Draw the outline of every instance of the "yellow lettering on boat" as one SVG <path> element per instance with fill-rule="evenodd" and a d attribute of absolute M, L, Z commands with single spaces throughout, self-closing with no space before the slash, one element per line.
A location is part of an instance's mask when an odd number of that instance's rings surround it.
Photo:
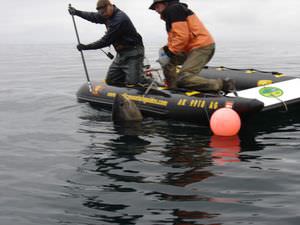
<path fill-rule="evenodd" d="M 202 101 L 201 106 L 201 108 L 205 108 L 206 102 L 207 101 Z"/>
<path fill-rule="evenodd" d="M 185 106 L 187 101 L 186 99 L 180 99 L 177 104 L 179 106 Z"/>
<path fill-rule="evenodd" d="M 199 100 L 194 99 L 190 101 L 188 106 L 190 107 L 197 108 L 205 108 L 206 102 L 207 101 L 203 100 L 199 99 Z M 184 105 L 186 105 L 186 101 L 188 100 L 185 100 Z"/>
<path fill-rule="evenodd" d="M 168 105 L 168 101 L 156 99 L 154 98 L 150 98 L 138 95 L 129 95 L 126 93 L 121 94 L 126 98 L 130 100 L 131 100 L 144 103 L 145 104 L 153 104 L 157 105 L 166 106 Z M 117 93 L 113 92 L 108 92 L 107 95 L 108 97 L 112 97 L 112 98 L 116 97 Z"/>
<path fill-rule="evenodd" d="M 190 105 L 192 107 L 197 107 L 197 105 L 199 101 L 200 100 L 191 100 Z"/>
<path fill-rule="evenodd" d="M 200 108 L 204 108 L 205 104 L 205 101 L 201 100 L 198 102 L 198 103 L 197 107 Z"/>
<path fill-rule="evenodd" d="M 193 107 L 194 103 L 195 100 L 191 100 L 189 106 Z"/>
<path fill-rule="evenodd" d="M 211 101 L 209 105 L 209 109 L 217 109 L 219 106 L 219 102 L 217 101 Z"/>
<path fill-rule="evenodd" d="M 146 97 L 138 95 L 129 95 L 125 93 L 123 95 L 129 99 L 134 101 L 141 102 L 145 104 L 151 104 L 163 106 L 167 106 L 168 105 L 168 101 L 164 100 L 161 100 L 153 98 Z"/>

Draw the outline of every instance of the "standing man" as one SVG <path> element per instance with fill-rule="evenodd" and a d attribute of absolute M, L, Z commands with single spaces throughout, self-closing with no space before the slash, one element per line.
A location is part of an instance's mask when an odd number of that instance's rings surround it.
<path fill-rule="evenodd" d="M 161 19 L 165 21 L 168 35 L 168 43 L 163 49 L 170 59 L 168 63 L 162 67 L 169 88 L 180 88 L 197 89 L 203 91 L 218 91 L 222 90 L 227 92 L 234 88 L 234 84 L 232 80 L 210 79 L 203 78 L 199 74 L 205 65 L 210 61 L 214 54 L 215 50 L 215 44 L 214 39 L 196 15 L 190 10 L 186 4 L 178 2 L 180 0 L 154 0 L 149 9 L 154 10 L 160 14 Z M 178 65 L 182 65 L 179 74 L 176 73 L 176 69 Z"/>
<path fill-rule="evenodd" d="M 98 0 L 96 4 L 96 10 L 99 12 L 90 12 L 80 11 L 72 7 L 68 8 L 70 15 L 75 15 L 94 23 L 104 24 L 108 30 L 103 37 L 97 41 L 89 44 L 78 44 L 76 48 L 80 51 L 84 50 L 99 49 L 112 45 L 113 45 L 117 53 L 116 57 L 110 66 L 106 78 L 106 83 L 112 85 L 133 85 L 144 82 L 143 70 L 144 48 L 142 38 L 135 28 L 129 17 L 124 12 L 119 9 L 108 0 Z"/>

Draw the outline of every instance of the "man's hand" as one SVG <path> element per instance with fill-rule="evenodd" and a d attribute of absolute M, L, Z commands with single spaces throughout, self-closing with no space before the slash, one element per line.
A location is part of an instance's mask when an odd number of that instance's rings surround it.
<path fill-rule="evenodd" d="M 173 53 L 172 50 L 171 52 L 167 46 L 164 46 L 163 49 L 168 57 L 169 57 L 171 62 L 174 64 L 178 65 L 182 65 L 186 59 L 187 57 L 186 53 Z"/>
<path fill-rule="evenodd" d="M 86 45 L 82 44 L 78 44 L 77 47 L 78 51 L 87 50 L 88 49 Z"/>
<path fill-rule="evenodd" d="M 171 58 L 171 57 L 175 55 L 174 53 L 169 50 L 168 46 L 164 46 L 163 49 L 167 56 Z"/>
<path fill-rule="evenodd" d="M 71 6 L 69 6 L 68 10 L 71 15 L 76 15 L 77 14 L 77 10 L 73 7 Z"/>

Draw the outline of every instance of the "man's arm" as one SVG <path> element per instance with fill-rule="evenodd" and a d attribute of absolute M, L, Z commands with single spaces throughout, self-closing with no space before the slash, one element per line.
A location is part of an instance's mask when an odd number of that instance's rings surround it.
<path fill-rule="evenodd" d="M 94 12 L 87 12 L 78 10 L 75 8 L 71 6 L 70 5 L 68 10 L 71 15 L 75 15 L 80 17 L 91 22 L 96 23 L 104 24 L 106 21 L 107 20 L 98 13 Z"/>
<path fill-rule="evenodd" d="M 115 43 L 116 39 L 120 38 L 121 35 L 122 37 L 124 26 L 125 25 L 121 25 L 125 22 L 123 21 L 115 21 L 115 22 L 109 25 L 108 28 L 108 29 L 104 36 L 100 39 L 92 43 L 85 45 L 80 46 L 81 50 L 87 50 L 98 49 L 109 46 Z"/>

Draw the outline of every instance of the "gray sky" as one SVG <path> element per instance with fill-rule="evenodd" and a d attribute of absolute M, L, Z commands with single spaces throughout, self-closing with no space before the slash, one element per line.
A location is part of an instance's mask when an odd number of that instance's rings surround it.
<path fill-rule="evenodd" d="M 300 0 L 187 0 L 182 0 L 182 2 L 188 3 L 191 9 L 200 17 L 217 41 L 230 40 L 244 40 L 242 39 L 255 40 L 300 41 Z M 1 5 L 0 24 L 0 34 L 2 44 L 7 43 L 74 43 L 76 41 L 71 18 L 67 11 L 67 7 L 69 3 L 79 9 L 89 11 L 94 11 L 96 0 L 52 0 L 46 1 L 38 0 L 14 1 L 0 0 Z M 157 40 L 165 42 L 166 38 L 166 34 L 163 21 L 160 20 L 158 14 L 148 9 L 153 0 L 112 0 L 116 5 L 127 13 L 146 42 Z M 105 31 L 105 26 L 97 25 L 76 18 L 82 42 L 85 43 L 97 40 L 102 36 Z"/>

